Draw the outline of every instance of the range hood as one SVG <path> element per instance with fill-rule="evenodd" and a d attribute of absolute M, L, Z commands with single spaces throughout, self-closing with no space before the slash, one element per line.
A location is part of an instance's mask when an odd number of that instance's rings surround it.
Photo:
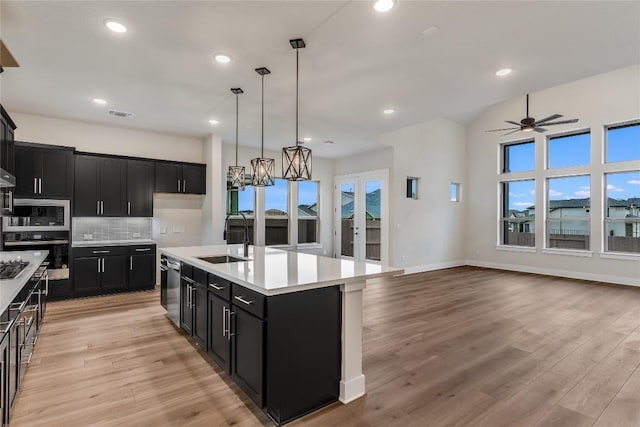
<path fill-rule="evenodd" d="M 16 180 L 14 176 L 6 171 L 4 169 L 0 168 L 0 188 L 8 188 L 15 187 L 15 184 Z"/>

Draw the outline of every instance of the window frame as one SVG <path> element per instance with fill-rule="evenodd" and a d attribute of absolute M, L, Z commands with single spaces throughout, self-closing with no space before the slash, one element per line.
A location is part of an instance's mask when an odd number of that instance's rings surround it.
<path fill-rule="evenodd" d="M 560 171 L 568 169 L 590 167 L 593 163 L 592 152 L 591 148 L 593 143 L 593 140 L 591 128 L 576 129 L 568 131 L 549 134 L 545 135 L 545 149 L 544 170 L 548 171 L 554 175 L 561 175 Z M 588 163 L 580 165 L 563 166 L 553 167 L 550 166 L 550 157 L 551 153 L 550 146 L 551 141 L 555 139 L 564 138 L 574 136 L 584 135 L 589 134 L 589 144 L 588 149 L 589 159 Z"/>
<path fill-rule="evenodd" d="M 296 191 L 295 189 L 296 197 L 295 219 L 292 220 L 296 223 L 296 245 L 301 247 L 308 246 L 315 246 L 320 244 L 320 193 L 321 195 L 320 186 L 320 181 L 312 180 L 304 182 L 314 182 L 316 185 L 316 205 L 317 207 L 315 216 L 306 216 L 302 217 L 298 215 L 298 209 L 300 205 L 299 190 L 300 192 L 300 181 L 295 183 Z M 311 242 L 300 242 L 299 229 L 299 220 L 306 221 L 315 220 L 316 224 L 315 229 L 315 239 Z"/>
<path fill-rule="evenodd" d="M 623 164 L 629 162 L 636 162 L 640 160 L 640 159 L 631 160 L 609 161 L 608 159 L 609 137 L 608 130 L 617 129 L 638 126 L 640 127 L 640 119 L 632 119 L 634 120 L 629 120 L 612 124 L 605 125 L 604 130 L 603 141 L 604 139 L 602 157 L 603 161 L 602 163 L 606 165 L 616 165 Z"/>
<path fill-rule="evenodd" d="M 591 212 L 593 195 L 592 197 L 591 193 L 592 172 L 586 173 L 549 175 L 545 177 L 544 188 L 544 241 L 543 250 L 552 250 L 591 253 L 593 249 L 593 242 L 591 230 L 591 224 L 593 216 Z M 588 211 L 589 215 L 586 219 L 582 217 L 570 217 L 550 218 L 550 203 L 551 201 L 549 197 L 550 181 L 556 179 L 574 178 L 575 177 L 588 177 L 589 181 L 589 206 Z M 564 221 L 583 222 L 587 223 L 588 237 L 588 247 L 584 249 L 551 247 L 550 242 L 550 228 L 549 223 L 553 221 L 560 222 Z"/>
<path fill-rule="evenodd" d="M 263 211 L 264 213 L 264 243 L 265 247 L 287 247 L 291 245 L 292 213 L 292 205 L 291 201 L 292 197 L 291 187 L 293 182 L 280 177 L 276 177 L 273 182 L 281 181 L 285 181 L 287 187 L 286 204 L 287 210 L 286 215 L 267 215 L 267 191 L 271 186 L 265 186 L 263 195 L 264 201 Z M 287 241 L 284 243 L 267 243 L 267 235 L 268 221 L 270 220 L 286 220 L 287 224 Z"/>
<path fill-rule="evenodd" d="M 640 207 L 635 207 L 639 212 L 638 216 L 634 218 L 628 218 L 624 217 L 618 218 L 610 216 L 608 198 L 609 200 L 608 187 L 608 176 L 611 175 L 629 173 L 636 173 L 640 174 L 640 167 L 639 169 L 631 170 L 626 169 L 609 171 L 603 172 L 603 205 L 602 238 L 602 242 L 603 254 L 614 256 L 620 256 L 636 258 L 640 258 L 640 252 L 626 251 L 614 251 L 609 249 L 609 239 L 610 235 L 608 229 L 608 224 L 620 223 L 624 223 L 626 228 L 627 225 L 631 225 L 632 233 L 638 235 L 625 236 L 620 237 L 640 237 Z M 623 162 L 611 162 L 614 164 Z M 637 231 L 633 231 L 634 227 Z M 633 204 L 631 206 L 633 210 Z"/>
<path fill-rule="evenodd" d="M 508 208 L 507 198 L 506 185 L 516 182 L 533 182 L 534 198 L 537 183 L 535 177 L 529 178 L 520 178 L 516 179 L 502 180 L 499 182 L 500 204 L 499 233 L 499 242 L 498 246 L 509 248 L 535 249 L 537 244 L 535 236 L 536 234 L 536 220 L 535 213 L 532 222 L 530 219 L 519 221 L 521 220 L 514 220 L 508 217 L 509 207 Z M 533 223 L 533 230 L 531 234 L 533 234 L 533 245 L 521 245 L 505 243 L 506 232 L 509 222 L 520 223 Z M 536 203 L 534 202 L 533 204 L 535 212 Z"/>
<path fill-rule="evenodd" d="M 500 143 L 500 155 L 499 174 L 513 174 L 530 173 L 534 173 L 536 169 L 535 161 L 535 157 L 536 143 L 535 139 L 529 138 L 513 141 Z M 534 165 L 533 169 L 529 170 L 517 171 L 507 171 L 508 159 L 507 148 L 511 146 L 525 145 L 526 144 L 533 144 L 534 152 Z"/>

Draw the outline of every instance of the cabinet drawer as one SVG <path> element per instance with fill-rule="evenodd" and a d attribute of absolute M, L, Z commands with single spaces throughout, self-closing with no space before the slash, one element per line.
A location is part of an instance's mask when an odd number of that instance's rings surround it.
<path fill-rule="evenodd" d="M 230 299 L 231 293 L 231 282 L 225 279 L 219 277 L 213 274 L 208 274 L 208 288 L 210 292 L 227 301 L 231 300 Z"/>
<path fill-rule="evenodd" d="M 207 272 L 195 267 L 193 267 L 193 275 L 192 277 L 195 282 L 200 285 L 204 287 L 207 287 Z"/>
<path fill-rule="evenodd" d="M 144 254 L 155 254 L 156 250 L 156 245 L 133 245 L 129 246 L 129 254 L 131 255 Z"/>
<path fill-rule="evenodd" d="M 183 262 L 181 262 L 181 276 L 186 277 L 193 279 L 193 272 L 194 268 L 190 265 Z"/>
<path fill-rule="evenodd" d="M 261 318 L 265 318 L 265 302 L 266 296 L 238 285 L 232 283 L 232 294 L 231 303 L 244 310 Z"/>
<path fill-rule="evenodd" d="M 130 249 L 126 246 L 99 246 L 95 247 L 87 247 L 73 248 L 73 257 L 97 257 L 115 255 L 128 255 Z"/>

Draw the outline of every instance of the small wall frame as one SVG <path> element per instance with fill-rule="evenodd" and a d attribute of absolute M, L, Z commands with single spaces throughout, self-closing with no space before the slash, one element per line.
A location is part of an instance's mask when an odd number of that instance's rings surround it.
<path fill-rule="evenodd" d="M 406 197 L 412 199 L 418 199 L 419 195 L 419 184 L 420 178 L 418 177 L 407 177 L 406 182 Z"/>

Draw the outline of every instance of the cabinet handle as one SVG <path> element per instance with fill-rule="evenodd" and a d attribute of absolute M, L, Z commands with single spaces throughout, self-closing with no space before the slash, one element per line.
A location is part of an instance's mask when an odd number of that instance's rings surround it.
<path fill-rule="evenodd" d="M 9 200 L 8 202 L 9 206 L 8 208 L 10 212 L 13 212 L 14 207 L 13 192 L 14 191 L 8 191 L 8 196 Z"/>
<path fill-rule="evenodd" d="M 183 276 L 182 275 L 182 279 L 186 281 L 187 283 L 192 284 L 195 282 L 191 279 L 187 277 Z"/>
<path fill-rule="evenodd" d="M 228 318 L 227 319 L 228 328 L 228 332 L 227 336 L 228 340 L 231 340 L 231 336 L 236 335 L 233 333 L 231 333 L 232 326 L 231 325 L 231 316 L 235 314 L 235 312 L 232 312 L 229 308 L 227 311 Z"/>
<path fill-rule="evenodd" d="M 100 201 L 97 201 L 97 210 L 96 214 L 99 215 L 100 213 Z"/>
<path fill-rule="evenodd" d="M 108 250 L 95 250 L 91 252 L 94 254 L 98 254 L 107 253 L 111 252 Z"/>
<path fill-rule="evenodd" d="M 208 285 L 214 289 L 219 291 L 224 289 L 225 288 L 224 286 L 220 286 L 213 283 L 211 283 Z"/>
<path fill-rule="evenodd" d="M 152 249 L 150 248 L 138 248 L 137 247 L 136 252 L 144 252 L 149 251 Z"/>
<path fill-rule="evenodd" d="M 130 256 L 130 271 L 134 270 L 133 269 L 133 256 Z"/>
<path fill-rule="evenodd" d="M 105 269 L 105 260 L 106 259 L 102 258 L 102 273 L 104 273 Z"/>
<path fill-rule="evenodd" d="M 233 298 L 247 305 L 251 305 L 254 301 L 252 300 L 250 301 L 243 298 L 245 297 L 241 296 L 237 296 L 237 295 Z"/>
<path fill-rule="evenodd" d="M 226 335 L 226 307 L 223 306 L 222 317 L 222 336 L 225 337 Z"/>
<path fill-rule="evenodd" d="M 128 215 L 131 215 L 131 202 L 129 202 L 131 201 L 127 202 L 127 209 Z"/>
<path fill-rule="evenodd" d="M 180 180 L 178 178 L 177 183 L 178 192 L 180 192 L 180 188 L 181 188 L 180 184 Z"/>
<path fill-rule="evenodd" d="M 39 194 L 42 194 L 42 180 L 40 177 L 38 180 L 39 192 Z"/>
<path fill-rule="evenodd" d="M 97 258 L 97 272 L 99 273 L 101 272 L 100 265 L 100 258 Z"/>
<path fill-rule="evenodd" d="M 186 180 L 183 180 L 183 192 L 186 192 Z"/>
<path fill-rule="evenodd" d="M 101 215 L 104 215 L 104 203 L 105 202 L 101 201 L 100 202 Z"/>
<path fill-rule="evenodd" d="M 37 178 L 34 178 L 34 188 L 33 193 L 36 194 L 37 194 Z"/>

